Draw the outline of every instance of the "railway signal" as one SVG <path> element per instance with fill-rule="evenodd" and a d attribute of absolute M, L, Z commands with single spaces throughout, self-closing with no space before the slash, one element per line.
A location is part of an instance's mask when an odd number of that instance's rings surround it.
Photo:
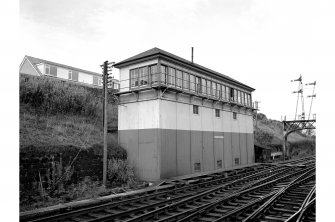
<path fill-rule="evenodd" d="M 293 93 L 297 93 L 298 94 L 297 99 L 296 109 L 295 116 L 295 121 L 296 119 L 298 106 L 299 100 L 300 95 L 301 95 L 302 111 L 301 119 L 305 119 L 304 103 L 303 90 L 302 76 L 300 73 L 300 77 L 298 79 L 292 80 L 290 81 L 293 82 L 297 81 L 299 82 L 298 89 L 298 90 L 293 92 Z"/>

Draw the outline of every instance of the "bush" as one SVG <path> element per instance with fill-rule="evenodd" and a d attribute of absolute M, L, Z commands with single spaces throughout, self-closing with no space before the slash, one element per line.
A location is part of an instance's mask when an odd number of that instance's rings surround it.
<path fill-rule="evenodd" d="M 107 175 L 108 180 L 111 185 L 119 185 L 126 184 L 129 186 L 135 183 L 135 176 L 133 170 L 128 163 L 127 160 L 124 160 L 112 158 L 113 159 L 108 160 L 108 164 Z"/>
<path fill-rule="evenodd" d="M 315 140 L 305 140 L 301 141 L 292 143 L 289 143 L 289 149 L 292 156 L 292 158 L 299 158 L 312 155 L 315 155 L 315 149 L 316 145 Z"/>
<path fill-rule="evenodd" d="M 274 137 L 274 134 L 269 132 L 263 131 L 262 129 L 258 128 L 256 128 L 254 132 L 254 136 L 255 142 L 256 144 L 267 145 L 271 144 Z"/>

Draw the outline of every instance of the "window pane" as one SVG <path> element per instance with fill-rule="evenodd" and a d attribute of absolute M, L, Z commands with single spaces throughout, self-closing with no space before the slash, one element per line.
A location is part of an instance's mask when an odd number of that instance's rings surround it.
<path fill-rule="evenodd" d="M 172 85 L 173 86 L 175 86 L 175 78 L 176 70 L 173 68 L 169 67 L 169 68 L 168 83 Z"/>
<path fill-rule="evenodd" d="M 194 75 L 190 75 L 190 89 L 193 93 L 195 90 L 195 76 Z"/>
<path fill-rule="evenodd" d="M 206 95 L 207 92 L 206 87 L 207 84 L 205 83 L 207 82 L 206 79 L 202 79 L 202 85 L 201 83 L 202 89 L 202 94 Z"/>
<path fill-rule="evenodd" d="M 199 106 L 197 105 L 193 105 L 193 114 L 199 114 Z"/>
<path fill-rule="evenodd" d="M 158 80 L 157 65 L 154 65 L 150 66 L 150 73 L 152 81 L 152 83 L 157 82 Z"/>
<path fill-rule="evenodd" d="M 148 67 L 143 67 L 139 69 L 139 85 L 147 85 L 148 81 Z"/>
<path fill-rule="evenodd" d="M 211 81 L 209 80 L 207 80 L 207 95 L 211 95 L 212 88 L 211 87 Z"/>
<path fill-rule="evenodd" d="M 195 77 L 196 81 L 196 92 L 199 93 L 201 92 L 201 78 L 199 77 Z"/>
<path fill-rule="evenodd" d="M 180 87 L 181 89 L 182 85 L 182 72 L 179 70 L 177 70 L 176 82 L 177 84 L 176 83 L 177 87 Z"/>
<path fill-rule="evenodd" d="M 218 90 L 218 94 L 217 97 L 221 99 L 222 97 L 222 85 L 221 84 L 217 84 L 218 89 L 216 90 Z"/>
<path fill-rule="evenodd" d="M 183 88 L 187 90 L 189 89 L 189 74 L 185 72 L 183 72 Z"/>
<path fill-rule="evenodd" d="M 70 69 L 68 72 L 68 79 L 71 80 L 72 78 L 72 71 Z"/>
<path fill-rule="evenodd" d="M 131 79 L 131 87 L 135 87 L 139 86 L 139 69 L 134 69 L 130 71 Z"/>
<path fill-rule="evenodd" d="M 130 77 L 131 87 L 135 87 L 135 71 L 134 70 L 130 70 Z"/>
<path fill-rule="evenodd" d="M 234 89 L 234 101 L 237 102 L 237 100 L 238 94 L 236 89 Z"/>
<path fill-rule="evenodd" d="M 233 101 L 234 101 L 234 91 L 236 91 L 232 88 L 230 88 L 230 100 Z"/>
<path fill-rule="evenodd" d="M 215 109 L 215 113 L 216 117 L 220 117 L 220 110 L 219 109 Z"/>
<path fill-rule="evenodd" d="M 163 65 L 161 65 L 161 83 L 165 84 L 167 79 L 165 78 L 167 78 L 166 74 L 167 70 L 167 67 Z"/>
<path fill-rule="evenodd" d="M 213 82 L 212 85 L 212 95 L 215 97 L 217 97 L 217 91 L 216 86 L 217 84 Z"/>

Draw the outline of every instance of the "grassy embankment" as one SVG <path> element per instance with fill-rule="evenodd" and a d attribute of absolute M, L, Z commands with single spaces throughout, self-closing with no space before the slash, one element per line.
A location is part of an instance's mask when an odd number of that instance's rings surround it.
<path fill-rule="evenodd" d="M 283 142 L 283 127 L 280 121 L 268 119 L 264 114 L 260 113 L 258 115 L 257 127 L 254 127 L 255 142 L 260 144 L 269 146 L 277 149 L 281 149 Z M 292 158 L 296 158 L 303 157 L 309 155 L 315 155 L 315 136 L 309 136 L 300 131 L 292 132 L 288 137 L 288 146 L 292 155 Z"/>
<path fill-rule="evenodd" d="M 102 90 L 46 77 L 38 77 L 23 75 L 20 76 L 20 153 L 30 153 L 38 155 L 45 153 L 51 152 L 55 153 L 60 152 L 69 147 L 73 147 L 77 149 L 89 149 L 98 147 L 102 147 L 102 140 L 103 136 L 102 127 Z M 101 181 L 92 181 L 86 177 L 84 181 L 61 190 L 56 197 L 48 194 L 48 189 L 46 189 L 42 197 L 30 196 L 21 201 L 21 193 L 20 196 L 20 203 L 21 211 L 64 202 L 98 196 L 104 193 L 112 192 L 110 189 L 103 189 L 101 185 Z M 108 176 L 110 184 L 121 186 L 125 185 L 130 186 L 134 183 L 135 179 L 132 169 L 129 166 L 126 159 L 120 159 L 120 153 L 125 151 L 117 145 L 117 139 L 115 135 L 109 134 L 108 143 L 108 148 L 112 158 L 109 161 L 108 172 Z M 108 126 L 117 126 L 117 107 L 114 102 L 112 97 L 109 98 L 108 121 Z M 62 166 L 61 173 L 54 181 L 64 178 L 64 174 L 66 166 Z"/>

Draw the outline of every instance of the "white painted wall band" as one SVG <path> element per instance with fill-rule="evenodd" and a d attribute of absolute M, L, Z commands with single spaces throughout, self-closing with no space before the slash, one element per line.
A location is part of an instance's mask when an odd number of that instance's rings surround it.
<path fill-rule="evenodd" d="M 193 114 L 193 105 L 191 105 L 163 100 L 150 100 L 141 102 L 125 104 L 119 107 L 118 112 L 118 130 L 145 129 L 166 129 L 177 130 L 200 131 L 227 132 L 244 133 L 253 133 L 253 123 L 252 116 L 241 114 L 237 114 L 237 119 L 233 120 L 233 113 L 231 112 L 220 110 L 220 117 L 215 117 L 215 109 L 199 106 L 199 114 Z"/>

